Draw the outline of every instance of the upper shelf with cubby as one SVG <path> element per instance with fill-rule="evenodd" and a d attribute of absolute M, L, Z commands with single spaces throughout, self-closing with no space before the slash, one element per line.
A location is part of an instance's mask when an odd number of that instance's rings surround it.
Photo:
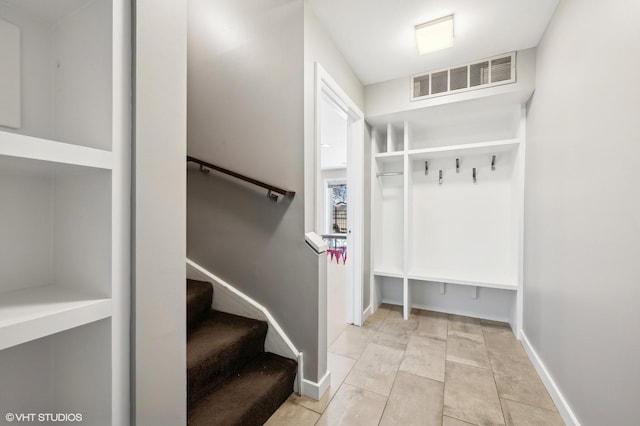
<path fill-rule="evenodd" d="M 112 149 L 113 72 L 113 59 L 112 0 L 69 0 L 62 2 L 54 2 L 46 0 L 3 0 L 0 4 L 0 25 L 3 35 L 0 45 L 1 51 L 5 52 L 0 67 L 0 78 L 3 82 L 1 87 L 11 88 L 0 100 L 0 131 L 95 148 L 108 151 Z"/>

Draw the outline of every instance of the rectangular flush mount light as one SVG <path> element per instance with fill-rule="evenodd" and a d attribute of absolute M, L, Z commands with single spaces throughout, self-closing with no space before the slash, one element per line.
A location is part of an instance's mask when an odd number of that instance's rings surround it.
<path fill-rule="evenodd" d="M 415 34 L 418 53 L 421 55 L 450 47 L 453 45 L 453 14 L 445 17 L 431 21 L 415 26 Z"/>

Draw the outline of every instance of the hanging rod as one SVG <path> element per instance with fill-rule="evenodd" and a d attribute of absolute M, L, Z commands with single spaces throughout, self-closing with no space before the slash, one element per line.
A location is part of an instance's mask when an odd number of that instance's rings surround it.
<path fill-rule="evenodd" d="M 401 172 L 389 172 L 377 173 L 376 177 L 392 176 L 403 175 L 403 172 L 399 171 Z"/>
<path fill-rule="evenodd" d="M 267 197 L 274 201 L 278 201 L 278 194 L 287 197 L 293 198 L 295 195 L 295 191 L 286 190 L 246 176 L 212 164 L 191 156 L 186 156 L 187 162 L 193 162 L 200 165 L 200 170 L 205 173 L 209 173 L 209 169 L 225 174 L 268 190 Z"/>

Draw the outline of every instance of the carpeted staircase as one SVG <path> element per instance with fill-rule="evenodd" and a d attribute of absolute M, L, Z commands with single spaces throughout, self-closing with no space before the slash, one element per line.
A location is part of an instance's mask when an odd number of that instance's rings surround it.
<path fill-rule="evenodd" d="M 188 426 L 213 425 L 262 425 L 292 393 L 297 366 L 296 361 L 263 351 L 268 323 L 212 310 L 213 286 L 207 282 L 187 280 L 187 392 Z"/>

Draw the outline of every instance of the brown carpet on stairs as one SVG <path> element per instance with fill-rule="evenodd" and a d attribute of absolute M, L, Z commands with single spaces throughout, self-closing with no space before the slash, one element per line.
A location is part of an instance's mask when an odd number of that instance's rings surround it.
<path fill-rule="evenodd" d="M 295 361 L 273 354 L 264 352 L 264 341 L 268 330 L 265 322 L 211 310 L 213 291 L 211 284 L 187 279 L 187 394 L 188 426 L 213 425 L 262 425 L 292 393 L 297 366 Z"/>

